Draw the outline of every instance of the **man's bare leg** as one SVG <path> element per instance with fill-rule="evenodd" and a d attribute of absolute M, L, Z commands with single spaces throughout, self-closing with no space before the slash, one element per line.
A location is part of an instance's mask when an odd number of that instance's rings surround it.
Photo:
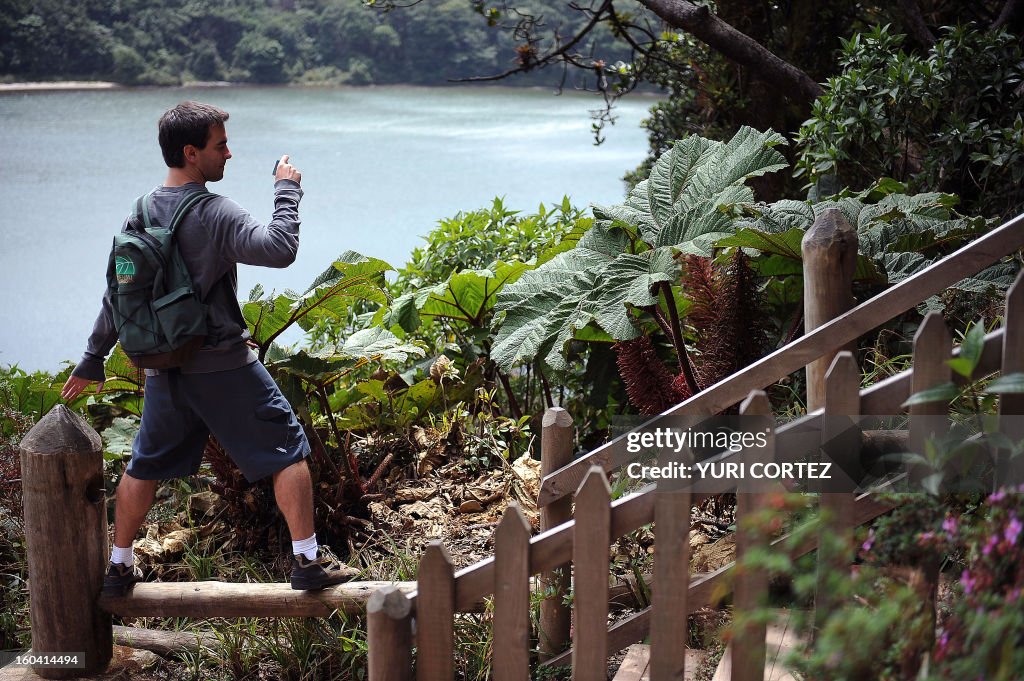
<path fill-rule="evenodd" d="M 276 502 L 284 517 L 288 526 L 292 541 L 297 541 L 313 536 L 314 532 L 312 481 L 307 462 L 303 459 L 274 474 L 273 485 Z"/>
<path fill-rule="evenodd" d="M 116 496 L 115 515 L 114 546 L 126 548 L 132 547 L 132 543 L 148 512 L 153 503 L 157 481 L 136 479 L 125 473 L 119 483 Z"/>
<path fill-rule="evenodd" d="M 284 516 L 291 535 L 294 559 L 290 580 L 292 589 L 303 590 L 314 590 L 349 580 L 359 574 L 359 570 L 344 564 L 331 556 L 318 556 L 319 550 L 314 531 L 312 480 L 306 460 L 301 460 L 276 473 L 273 477 L 274 494 L 279 508 Z"/>

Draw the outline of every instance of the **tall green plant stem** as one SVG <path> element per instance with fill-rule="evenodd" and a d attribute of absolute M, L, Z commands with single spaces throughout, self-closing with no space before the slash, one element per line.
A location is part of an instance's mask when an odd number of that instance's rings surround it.
<path fill-rule="evenodd" d="M 500 370 L 496 370 L 496 372 L 509 400 L 509 407 L 515 419 L 518 419 L 522 417 L 522 410 L 516 399 L 507 375 Z"/>
<path fill-rule="evenodd" d="M 340 449 L 343 441 L 340 435 L 333 412 L 330 408 L 326 389 L 322 387 L 318 387 L 316 392 L 318 399 L 325 414 L 334 436 Z M 342 456 L 341 459 L 350 480 L 358 485 L 358 472 L 354 471 L 347 456 Z"/>
<path fill-rule="evenodd" d="M 538 373 L 540 377 L 541 385 L 545 400 L 545 408 L 551 408 L 555 406 L 549 384 L 545 376 L 538 365 Z"/>
<path fill-rule="evenodd" d="M 680 321 L 670 282 L 662 281 L 659 286 L 664 297 L 669 316 L 670 322 L 667 326 L 678 357 L 680 368 L 692 395 L 701 391 L 695 377 L 682 334 Z"/>

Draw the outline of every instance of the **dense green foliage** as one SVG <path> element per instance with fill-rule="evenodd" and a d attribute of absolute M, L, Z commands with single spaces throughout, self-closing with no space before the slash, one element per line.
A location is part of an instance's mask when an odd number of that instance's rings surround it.
<path fill-rule="evenodd" d="M 1024 209 L 1024 115 L 1019 88 L 1024 84 L 1024 51 L 1018 38 L 1006 32 L 988 33 L 964 27 L 948 28 L 925 56 L 904 51 L 905 38 L 882 26 L 844 41 L 840 59 L 841 73 L 828 81 L 825 94 L 814 103 L 812 117 L 802 125 L 798 139 L 801 151 L 798 172 L 813 184 L 822 176 L 836 175 L 840 185 L 861 189 L 883 176 L 906 182 L 912 191 L 943 191 L 959 195 L 968 211 L 984 207 L 987 214 L 1010 218 Z"/>
<path fill-rule="evenodd" d="M 829 209 L 839 209 L 858 231 L 861 255 L 856 280 L 875 286 L 894 285 L 987 229 L 985 220 L 963 218 L 952 209 L 956 197 L 937 193 L 907 195 L 905 186 L 889 179 L 857 195 L 848 192 L 820 201 L 781 200 L 772 204 L 758 203 L 746 181 L 787 167 L 778 149 L 782 136 L 744 128 L 725 144 L 693 135 L 677 143 L 656 161 L 648 178 L 634 187 L 623 205 L 594 208 L 595 224 L 572 248 L 553 257 L 500 292 L 496 309 L 503 313 L 495 339 L 494 356 L 500 367 L 508 371 L 519 361 L 540 361 L 551 372 L 569 369 L 567 353 L 573 339 L 628 341 L 644 334 L 665 332 L 683 365 L 686 352 L 679 341 L 683 330 L 672 333 L 670 321 L 674 312 L 686 315 L 691 293 L 680 280 L 679 254 L 727 260 L 730 251 L 739 248 L 757 254 L 750 264 L 761 279 L 767 307 L 762 312 L 772 319 L 778 341 L 786 320 L 798 307 L 802 289 L 801 240 L 816 218 Z M 949 288 L 948 297 L 959 291 L 975 297 L 990 290 L 1005 291 L 1016 275 L 1017 264 L 1006 261 Z M 736 305 L 738 300 L 722 300 L 720 306 Z M 941 307 L 944 301 L 934 299 L 929 305 Z"/>
<path fill-rule="evenodd" d="M 860 248 L 855 294 L 862 299 L 915 273 L 1020 208 L 1024 161 L 1021 114 L 1022 51 L 1013 34 L 956 26 L 915 50 L 887 28 L 864 29 L 891 19 L 887 4 L 803 0 L 769 5 L 748 0 L 719 7 L 720 17 L 827 85 L 817 101 L 795 101 L 683 33 L 661 33 L 661 53 L 634 63 L 606 67 L 627 82 L 637 68 L 671 95 L 651 112 L 652 153 L 622 204 L 584 211 L 567 202 L 525 214 L 501 203 L 442 220 L 389 284 L 389 264 L 348 252 L 339 257 L 304 291 L 267 296 L 258 286 L 242 307 L 259 353 L 299 414 L 313 447 L 317 527 L 321 538 L 356 555 L 384 532 L 368 509 L 404 481 L 444 467 L 448 476 L 488 476 L 530 448 L 538 414 L 557 403 L 575 419 L 581 451 L 607 440 L 612 418 L 632 410 L 655 414 L 696 390 L 743 365 L 717 356 L 722 344 L 782 344 L 800 332 L 801 239 L 817 217 L 838 209 L 857 230 Z M 0 8 L 0 72 L 12 77 L 80 76 L 169 85 L 195 79 L 264 82 L 423 82 L 504 70 L 523 55 L 514 38 L 490 27 L 502 14 L 477 2 L 421 3 L 388 13 L 371 11 L 354 0 L 241 0 L 217 3 L 175 0 L 156 8 L 139 0 L 13 1 Z M 804 652 L 802 670 L 818 679 L 1015 677 L 1021 658 L 1024 539 L 1021 497 L 1016 490 L 964 499 L 920 498 L 877 522 L 864 538 L 857 572 L 834 571 L 828 584 L 839 605 Z M 309 625 L 243 623 L 226 629 L 215 652 L 187 660 L 192 677 L 249 678 L 268 662 L 304 678 L 352 678 L 365 671 L 365 642 L 357 625 L 332 617 Z M 26 647 L 27 597 L 15 442 L 55 402 L 63 378 L 0 368 L 0 576 L 0 646 Z M 268 569 L 224 566 L 216 551 L 260 552 L 281 536 L 268 484 L 246 484 L 218 444 L 210 442 L 202 481 L 222 500 L 227 539 L 218 550 L 212 537 L 187 548 L 186 579 L 274 577 Z M 103 394 L 76 400 L 103 432 L 108 477 L 119 474 L 141 411 L 141 376 L 115 350 Z M 948 364 L 967 383 L 910 398 L 970 403 L 970 417 L 996 409 L 998 392 L 1024 392 L 1020 373 L 981 388 L 969 382 L 982 353 L 983 323 L 966 332 L 959 357 Z M 954 325 L 1007 286 L 1020 268 L 1019 254 L 960 282 L 921 309 L 945 306 Z M 951 448 L 940 437 L 917 460 L 935 494 L 944 476 L 965 483 L 960 434 Z M 757 568 L 792 576 L 797 603 L 814 593 L 813 568 L 762 552 Z M 465 679 L 487 676 L 489 633 L 459 642 Z M 937 580 L 940 564 L 950 577 L 938 630 L 921 594 L 918 572 Z M 396 565 L 368 567 L 368 578 L 411 579 L 413 561 L 391 545 L 382 550 Z M 777 411 L 793 415 L 802 409 L 800 379 L 788 380 Z M 581 15 L 551 1 L 543 4 L 567 34 Z M 307 347 L 283 347 L 277 339 L 296 324 L 307 333 Z M 957 16 L 958 4 L 936 0 L 927 8 L 930 19 Z M 729 315 L 745 322 L 722 335 L 708 330 Z M 932 667 L 918 674 L 921 649 L 933 651 Z M 789 537 L 795 546 L 817 529 L 812 524 Z M 868 338 L 877 365 L 886 343 Z M 808 185 L 798 191 L 787 170 L 792 166 Z M 771 513 L 765 534 L 781 530 L 781 518 Z M 920 317 L 913 310 L 900 320 L 911 331 Z M 658 397 L 646 411 L 636 394 Z M 991 14 L 993 2 L 980 2 L 973 10 Z M 807 515 L 807 495 L 793 504 Z M 846 34 L 838 63 L 832 52 Z"/>
<path fill-rule="evenodd" d="M 400 11 L 386 13 L 366 6 L 361 0 L 295 0 L 290 2 L 173 0 L 157 4 L 136 0 L 16 0 L 0 5 L 0 73 L 17 79 L 86 78 L 110 80 L 126 84 L 174 85 L 190 81 L 377 83 L 442 83 L 446 80 L 503 72 L 516 60 L 515 42 L 509 34 L 489 25 L 471 3 L 458 0 L 415 4 Z M 529 6 L 552 24 L 571 28 L 584 18 L 553 0 L 534 0 Z M 551 74 L 533 82 L 550 82 L 558 76 Z"/>

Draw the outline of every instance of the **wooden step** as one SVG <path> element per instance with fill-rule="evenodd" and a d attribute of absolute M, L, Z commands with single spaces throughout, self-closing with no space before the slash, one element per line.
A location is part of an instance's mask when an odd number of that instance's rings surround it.
<path fill-rule="evenodd" d="M 799 641 L 799 637 L 791 619 L 791 614 L 789 610 L 778 610 L 773 622 L 768 624 L 766 635 L 766 655 L 764 681 L 796 681 L 797 679 L 783 661 L 796 647 Z M 732 676 L 731 651 L 731 643 L 726 649 L 713 677 L 713 681 L 730 681 Z"/>
<path fill-rule="evenodd" d="M 650 681 L 649 663 L 650 659 L 650 646 L 645 644 L 633 644 L 627 650 L 627 654 L 612 681 Z M 707 651 L 692 649 L 687 649 L 686 654 L 684 681 L 689 681 L 693 679 L 695 670 L 707 655 Z"/>

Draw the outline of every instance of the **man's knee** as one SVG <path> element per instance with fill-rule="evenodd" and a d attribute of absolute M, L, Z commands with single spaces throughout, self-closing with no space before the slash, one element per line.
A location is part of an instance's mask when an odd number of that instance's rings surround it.
<path fill-rule="evenodd" d="M 307 460 L 303 458 L 274 473 L 272 477 L 275 482 L 281 478 L 290 479 L 297 476 L 308 477 L 309 473 Z"/>

